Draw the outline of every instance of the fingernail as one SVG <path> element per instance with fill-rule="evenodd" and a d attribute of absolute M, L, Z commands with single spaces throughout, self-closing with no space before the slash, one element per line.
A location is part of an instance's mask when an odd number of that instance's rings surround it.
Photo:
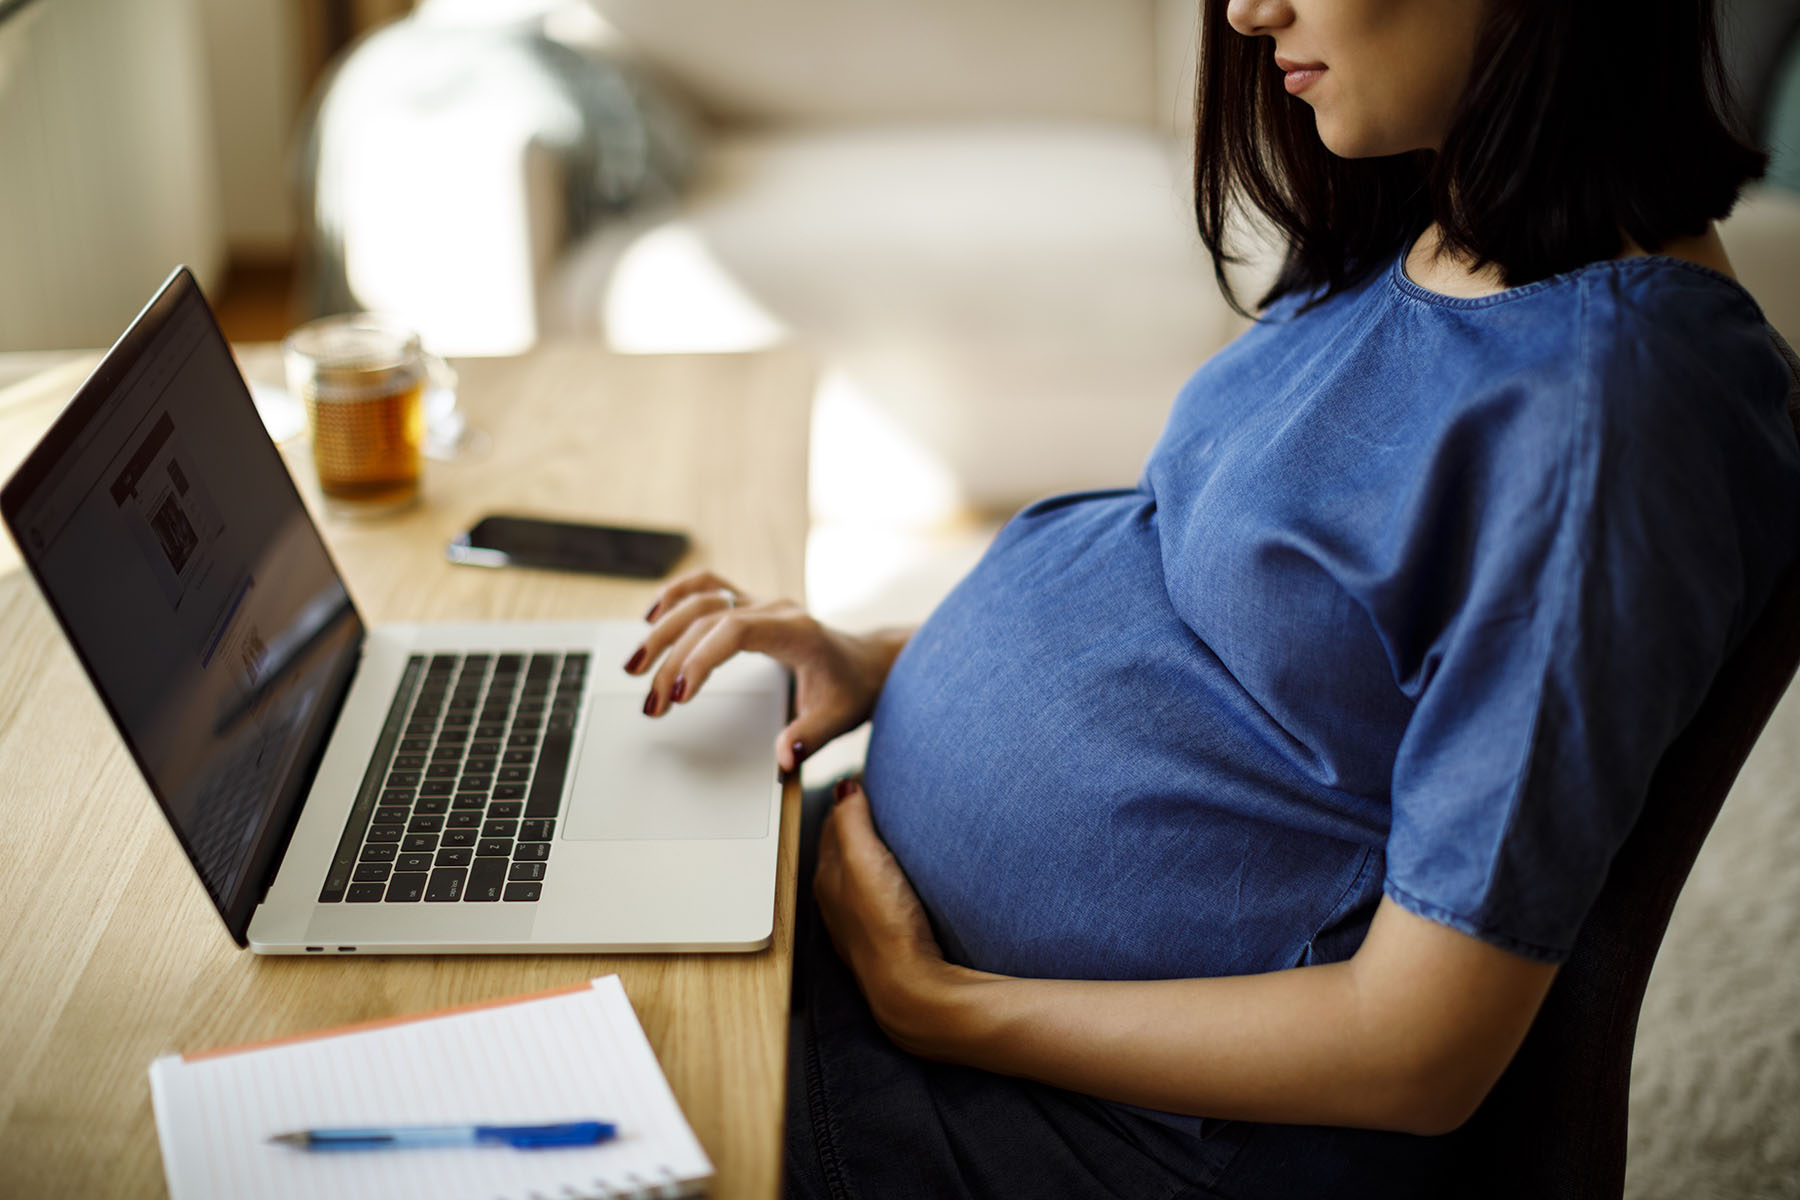
<path fill-rule="evenodd" d="M 797 769 L 806 755 L 806 748 L 803 742 L 799 741 L 794 741 L 791 745 L 792 758 L 795 769 Z"/>
<path fill-rule="evenodd" d="M 670 696 L 671 704 L 682 702 L 687 692 L 687 682 L 683 676 L 678 675 L 673 683 Z"/>
<path fill-rule="evenodd" d="M 648 716 L 655 716 L 658 703 L 658 698 L 656 693 L 653 689 L 646 699 L 643 710 L 644 714 Z"/>
<path fill-rule="evenodd" d="M 660 607 L 660 600 L 652 605 L 645 615 L 644 620 L 649 621 L 654 619 Z"/>
<path fill-rule="evenodd" d="M 626 664 L 624 669 L 628 673 L 634 673 L 642 666 L 646 656 L 645 648 L 640 647 L 632 656 Z"/>
<path fill-rule="evenodd" d="M 855 782 L 849 778 L 844 778 L 837 781 L 834 788 L 835 800 L 840 802 L 847 798 L 855 789 Z"/>

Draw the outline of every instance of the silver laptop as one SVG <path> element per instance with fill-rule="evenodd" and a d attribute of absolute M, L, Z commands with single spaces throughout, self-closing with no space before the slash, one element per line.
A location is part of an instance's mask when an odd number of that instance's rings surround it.
<path fill-rule="evenodd" d="M 788 706 L 786 672 L 760 655 L 730 660 L 694 700 L 655 722 L 642 715 L 642 686 L 619 669 L 645 632 L 641 622 L 415 624 L 366 627 L 260 420 L 222 334 L 191 275 L 179 269 L 120 339 L 0 494 L 0 508 L 22 554 L 234 940 L 260 953 L 349 954 L 762 949 L 771 937 L 781 794 L 773 748 Z"/>

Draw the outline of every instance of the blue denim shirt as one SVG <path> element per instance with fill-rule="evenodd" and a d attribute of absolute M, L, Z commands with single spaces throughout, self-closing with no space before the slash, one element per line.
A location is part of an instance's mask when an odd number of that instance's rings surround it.
<path fill-rule="evenodd" d="M 1535 960 L 1562 960 L 1638 811 L 1652 770 L 1800 544 L 1800 456 L 1784 407 L 1788 376 L 1752 299 L 1723 275 L 1653 256 L 1599 264 L 1488 298 L 1450 299 L 1414 286 L 1399 265 L 1309 311 L 1286 301 L 1201 369 L 1181 393 L 1136 488 L 1056 497 L 1021 511 L 900 655 L 874 715 L 866 778 L 879 829 L 912 878 L 952 958 L 985 969 L 1035 977 L 1148 978 L 1244 974 L 1348 957 L 1360 943 L 1382 891 L 1410 910 Z"/>

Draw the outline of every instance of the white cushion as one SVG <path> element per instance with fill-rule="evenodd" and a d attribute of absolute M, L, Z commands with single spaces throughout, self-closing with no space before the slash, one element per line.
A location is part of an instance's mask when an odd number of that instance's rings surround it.
<path fill-rule="evenodd" d="M 717 148 L 711 172 L 675 224 L 713 260 L 713 283 L 690 271 L 684 288 L 671 291 L 665 273 L 616 273 L 622 234 L 596 239 L 566 259 L 553 308 L 571 332 L 595 326 L 609 308 L 631 324 L 635 349 L 735 349 L 737 334 L 767 332 L 756 320 L 730 325 L 716 346 L 697 345 L 683 336 L 746 298 L 782 327 L 806 339 L 950 471 L 967 503 L 1003 509 L 1055 490 L 1133 483 L 1178 387 L 1203 360 L 1242 326 L 1219 298 L 1185 198 L 1186 147 L 1151 131 L 1113 125 L 969 125 L 748 136 L 726 140 Z M 668 225 L 638 237 L 671 240 Z"/>
<path fill-rule="evenodd" d="M 648 62 L 668 75 L 713 115 L 744 123 L 930 119 L 942 117 L 1086 117 L 1147 123 L 1157 120 L 1155 0 L 591 0 L 602 15 Z"/>
<path fill-rule="evenodd" d="M 1800 196 L 1777 186 L 1761 185 L 1747 188 L 1732 215 L 1720 225 L 1720 234 L 1736 275 L 1759 303 L 1767 320 L 1790 342 L 1800 346 Z"/>

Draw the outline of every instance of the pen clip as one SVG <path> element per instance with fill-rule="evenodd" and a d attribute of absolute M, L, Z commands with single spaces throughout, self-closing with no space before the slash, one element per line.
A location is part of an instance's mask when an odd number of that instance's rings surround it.
<path fill-rule="evenodd" d="M 613 1124 L 595 1121 L 578 1122 L 533 1126 L 475 1126 L 475 1134 L 477 1141 L 498 1141 L 519 1149 L 533 1149 L 592 1145 L 611 1139 L 617 1132 Z"/>

